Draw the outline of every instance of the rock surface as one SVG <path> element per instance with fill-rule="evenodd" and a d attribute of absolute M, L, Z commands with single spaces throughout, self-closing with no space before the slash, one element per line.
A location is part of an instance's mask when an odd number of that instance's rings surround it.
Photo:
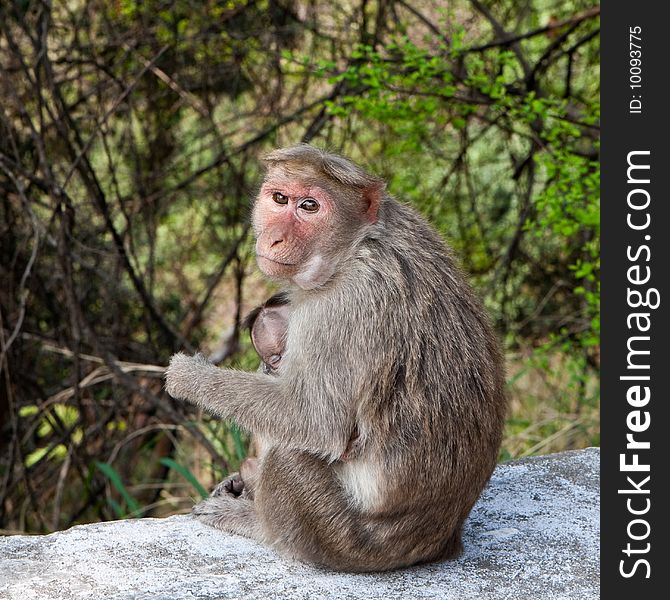
<path fill-rule="evenodd" d="M 333 572 L 280 558 L 272 551 L 246 539 L 221 533 L 182 515 L 163 519 L 143 519 L 83 525 L 45 536 L 20 536 L 0 537 L 0 598 L 14 600 L 53 598 L 77 599 L 84 598 L 208 599 L 212 598 L 351 599 L 439 598 L 444 599 L 594 599 L 599 597 L 599 449 L 589 449 L 511 462 L 498 467 L 467 522 L 464 532 L 465 553 L 455 560 L 382 574 L 357 575 Z"/>

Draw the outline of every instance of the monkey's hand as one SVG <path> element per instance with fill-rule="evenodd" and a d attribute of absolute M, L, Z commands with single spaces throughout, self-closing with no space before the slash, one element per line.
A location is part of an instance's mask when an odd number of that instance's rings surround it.
<path fill-rule="evenodd" d="M 261 429 L 262 424 L 267 422 L 267 398 L 276 399 L 278 395 L 276 388 L 278 378 L 255 373 L 220 368 L 212 364 L 202 355 L 188 356 L 181 353 L 174 354 L 165 373 L 165 387 L 168 393 L 175 398 L 186 400 L 197 405 L 210 413 L 223 418 L 242 418 L 242 425 L 252 430 Z M 244 424 L 245 415 L 249 413 L 258 420 Z"/>
<path fill-rule="evenodd" d="M 205 373 L 212 369 L 216 369 L 201 353 L 194 356 L 188 356 L 182 353 L 177 353 L 172 356 L 168 367 L 165 373 L 165 387 L 168 393 L 173 397 L 179 399 L 184 399 L 189 401 L 195 403 L 199 400 L 199 389 Z"/>

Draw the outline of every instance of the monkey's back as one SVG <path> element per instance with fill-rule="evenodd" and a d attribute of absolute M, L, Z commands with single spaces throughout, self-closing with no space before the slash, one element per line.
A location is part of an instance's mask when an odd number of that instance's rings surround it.
<path fill-rule="evenodd" d="M 375 367 L 369 372 L 373 389 L 358 407 L 369 453 L 363 456 L 377 465 L 377 476 L 382 478 L 384 493 L 379 505 L 383 511 L 403 513 L 404 524 L 396 529 L 402 536 L 413 530 L 416 541 L 438 553 L 452 554 L 460 549 L 460 527 L 492 473 L 500 445 L 506 409 L 503 363 L 496 339 L 485 312 L 440 236 L 412 209 L 387 198 L 380 211 L 380 220 L 360 247 L 358 281 L 367 282 L 369 289 L 360 293 L 361 299 L 368 293 L 374 300 L 373 331 L 349 332 L 367 339 L 369 356 L 375 356 Z M 376 470 L 367 465 L 360 470 L 370 473 Z M 454 544 L 443 536 L 458 537 Z M 373 279 L 361 274 L 374 272 Z"/>
<path fill-rule="evenodd" d="M 481 424 L 471 432 L 471 438 L 486 441 L 490 435 L 497 451 L 506 409 L 503 362 L 497 340 L 485 311 L 455 261 L 450 250 L 431 226 L 413 209 L 388 198 L 380 211 L 380 221 L 362 243 L 357 257 L 362 273 L 375 275 L 371 278 L 355 273 L 351 276 L 369 289 L 360 291 L 358 298 L 373 297 L 372 311 L 366 316 L 377 330 L 360 332 L 369 342 L 371 350 L 395 375 L 377 397 L 391 400 L 387 408 L 394 417 L 424 420 L 423 425 L 441 425 L 447 428 L 457 425 L 459 430 L 475 421 Z M 452 439 L 461 437 L 448 431 L 444 438 Z M 410 438 L 416 433 L 411 427 L 404 430 Z M 353 324 L 350 336 L 360 335 Z M 440 436 L 437 426 L 432 436 Z"/>

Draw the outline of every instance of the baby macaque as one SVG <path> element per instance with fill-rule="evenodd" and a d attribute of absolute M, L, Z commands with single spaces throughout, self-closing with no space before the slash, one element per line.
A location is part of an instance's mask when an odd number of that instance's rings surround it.
<path fill-rule="evenodd" d="M 288 326 L 289 311 L 288 300 L 285 294 L 276 294 L 270 298 L 262 305 L 254 309 L 246 318 L 245 322 L 250 331 L 252 343 L 262 362 L 261 367 L 263 374 L 276 374 L 281 364 L 281 360 L 285 351 L 286 337 Z"/>
<path fill-rule="evenodd" d="M 285 350 L 285 342 L 288 325 L 289 310 L 288 301 L 284 294 L 275 294 L 264 303 L 251 311 L 245 320 L 245 326 L 249 328 L 253 346 L 262 361 L 260 369 L 263 373 L 276 376 L 281 365 L 281 360 Z M 253 499 L 253 485 L 258 467 L 257 462 L 260 458 L 254 457 L 249 457 L 241 464 L 240 473 L 235 473 L 229 476 L 215 488 L 213 495 L 219 495 L 225 491 L 238 496 L 242 494 Z M 359 433 L 355 429 L 348 445 L 340 460 L 350 460 L 354 458 L 361 448 Z M 262 454 L 263 445 L 256 435 L 252 442 L 252 446 L 258 455 Z"/>

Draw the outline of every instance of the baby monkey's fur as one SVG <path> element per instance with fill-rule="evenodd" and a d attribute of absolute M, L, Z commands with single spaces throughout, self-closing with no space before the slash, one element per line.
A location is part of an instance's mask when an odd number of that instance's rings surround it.
<path fill-rule="evenodd" d="M 378 571 L 451 557 L 461 552 L 461 526 L 494 469 L 506 411 L 502 358 L 486 315 L 438 234 L 413 210 L 385 194 L 383 183 L 346 159 L 303 145 L 273 152 L 268 158 L 268 173 L 253 211 L 259 263 L 265 272 L 287 284 L 284 294 L 288 308 L 288 326 L 276 373 L 248 373 L 216 368 L 201 357 L 173 356 L 166 375 L 167 391 L 225 418 L 233 418 L 261 441 L 258 461 L 241 480 L 249 479 L 253 494 L 240 493 L 241 481 L 224 483 L 194 509 L 194 515 L 207 524 L 261 541 L 288 555 L 345 571 Z M 347 457 L 352 435 L 356 441 L 356 454 Z"/>

